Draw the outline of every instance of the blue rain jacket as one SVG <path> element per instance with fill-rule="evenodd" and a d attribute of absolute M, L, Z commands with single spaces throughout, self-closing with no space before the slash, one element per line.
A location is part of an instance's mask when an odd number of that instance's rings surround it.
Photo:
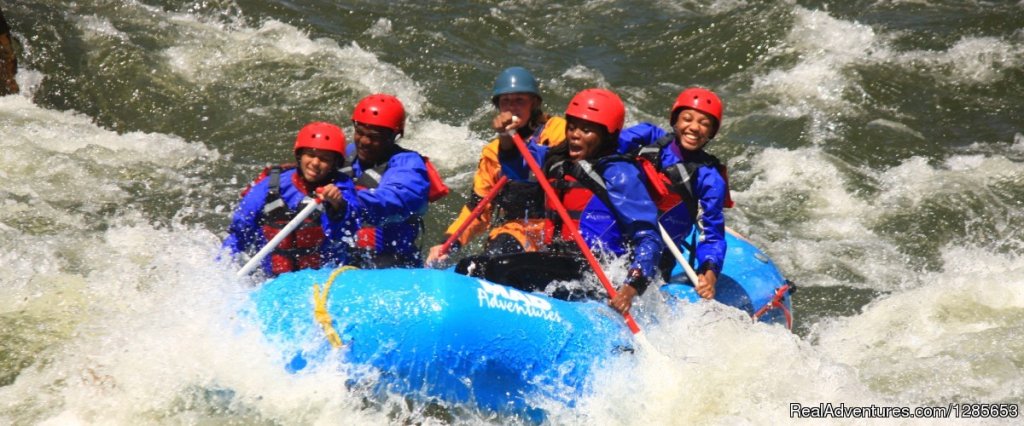
<path fill-rule="evenodd" d="M 727 185 L 724 178 L 714 166 L 703 166 L 697 169 L 695 179 L 691 176 L 692 188 L 699 207 L 695 218 L 683 202 L 660 214 L 659 221 L 666 229 L 676 243 L 682 245 L 690 232 L 696 232 L 697 242 L 695 252 L 699 268 L 710 268 L 720 275 L 724 262 L 727 246 L 725 235 L 724 201 L 726 197 Z M 621 131 L 619 139 L 619 153 L 635 152 L 640 147 L 654 143 L 668 132 L 651 123 L 641 123 Z M 662 170 L 685 160 L 687 151 L 678 148 L 678 141 L 673 141 L 674 149 L 667 147 L 660 151 L 658 169 Z"/>
<path fill-rule="evenodd" d="M 346 194 L 350 210 L 355 216 L 362 228 L 373 227 L 375 251 L 377 255 L 393 255 L 404 265 L 422 266 L 422 259 L 416 241 L 423 225 L 422 218 L 427 211 L 430 184 L 425 162 L 419 153 L 396 146 L 394 153 L 387 159 L 386 166 L 376 187 L 370 188 L 358 188 L 350 199 Z M 367 168 L 356 159 L 351 162 L 351 177 L 357 183 L 365 172 Z"/>

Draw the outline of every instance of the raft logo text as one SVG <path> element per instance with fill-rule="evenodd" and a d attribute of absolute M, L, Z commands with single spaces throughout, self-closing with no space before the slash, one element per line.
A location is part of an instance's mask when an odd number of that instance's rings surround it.
<path fill-rule="evenodd" d="M 1017 418 L 1019 414 L 1019 406 L 1015 404 L 985 404 L 973 403 L 963 404 L 951 403 L 946 406 L 905 407 L 897 406 L 878 406 L 873 404 L 869 406 L 846 406 L 844 402 L 837 405 L 829 403 L 820 403 L 816 406 L 804 406 L 799 403 L 789 403 L 789 418 L 831 418 L 840 419 L 865 418 Z"/>
<path fill-rule="evenodd" d="M 551 303 L 537 296 L 513 289 L 481 280 L 477 280 L 480 286 L 477 291 L 479 306 L 491 309 L 497 309 L 521 315 L 532 317 L 537 317 L 554 322 L 561 322 L 561 318 L 558 312 L 552 310 Z"/>

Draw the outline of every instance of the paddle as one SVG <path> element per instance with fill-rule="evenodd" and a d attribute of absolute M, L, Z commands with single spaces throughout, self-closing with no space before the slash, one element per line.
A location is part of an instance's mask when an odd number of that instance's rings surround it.
<path fill-rule="evenodd" d="M 503 187 L 509 180 L 507 176 L 502 176 L 493 186 L 489 193 L 481 200 L 471 212 L 469 216 L 444 243 L 440 246 L 440 253 L 439 257 L 447 255 L 451 246 L 468 227 L 473 222 L 477 219 L 486 207 L 498 194 Z"/>
<path fill-rule="evenodd" d="M 677 261 L 682 267 L 695 287 L 698 283 L 698 278 L 695 271 L 679 250 L 679 249 L 661 223 L 659 221 L 658 225 L 661 236 L 664 242 Z"/>
<path fill-rule="evenodd" d="M 564 225 L 568 227 L 573 238 L 607 292 L 610 298 L 614 298 L 618 294 L 611 284 L 600 265 L 581 235 L 576 225 L 548 181 L 540 167 L 530 153 L 525 143 L 515 130 L 509 130 L 508 133 L 530 169 L 534 174 L 550 202 L 555 208 L 561 218 Z M 637 337 L 641 336 L 641 331 L 629 311 L 622 313 L 628 327 Z"/>
<path fill-rule="evenodd" d="M 314 203 L 310 203 L 302 210 L 255 255 L 239 270 L 236 276 L 241 277 L 245 276 L 252 272 L 266 256 L 279 245 L 281 241 L 285 238 L 307 218 L 311 214 L 322 207 L 322 198 L 313 198 Z"/>

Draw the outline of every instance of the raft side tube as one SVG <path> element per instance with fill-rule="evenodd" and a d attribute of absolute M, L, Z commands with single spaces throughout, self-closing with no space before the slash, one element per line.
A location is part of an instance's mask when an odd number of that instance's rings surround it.
<path fill-rule="evenodd" d="M 620 316 L 603 304 L 596 302 L 568 302 L 445 271 L 426 269 L 387 269 L 379 270 L 354 270 L 341 273 L 333 283 L 325 300 L 331 326 L 339 335 L 344 346 L 333 350 L 320 323 L 314 319 L 313 284 L 324 285 L 331 270 L 308 270 L 284 274 L 266 283 L 252 295 L 264 334 L 284 351 L 287 367 L 298 372 L 311 363 L 323 362 L 332 350 L 342 351 L 345 362 L 376 368 L 383 390 L 456 404 L 472 404 L 494 412 L 537 414 L 528 402 L 534 397 L 553 398 L 571 406 L 585 392 L 593 369 L 601 362 L 632 347 L 632 337 Z"/>

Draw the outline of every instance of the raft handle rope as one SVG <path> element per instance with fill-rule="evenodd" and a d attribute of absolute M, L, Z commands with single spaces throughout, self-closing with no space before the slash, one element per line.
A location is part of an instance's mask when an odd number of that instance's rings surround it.
<path fill-rule="evenodd" d="M 328 279 L 322 287 L 315 283 L 313 286 L 314 311 L 314 318 L 322 327 L 328 340 L 334 348 L 341 348 L 343 344 L 339 335 L 333 325 L 333 321 L 327 308 L 327 300 L 330 289 L 337 276 L 346 271 L 358 269 L 358 268 L 346 265 L 335 269 L 330 275 Z"/>

